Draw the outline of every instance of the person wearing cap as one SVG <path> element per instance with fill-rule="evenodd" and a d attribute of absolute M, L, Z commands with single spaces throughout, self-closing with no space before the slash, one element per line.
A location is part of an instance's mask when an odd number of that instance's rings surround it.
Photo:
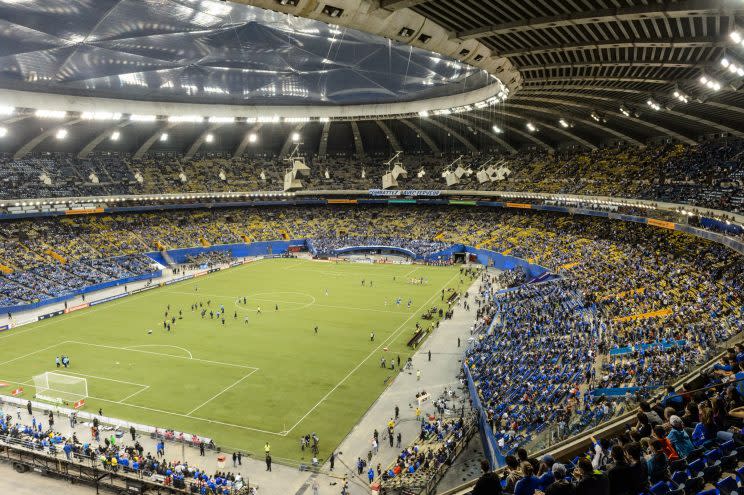
<path fill-rule="evenodd" d="M 485 459 L 481 461 L 481 468 L 483 473 L 476 483 L 472 492 L 472 495 L 498 495 L 502 493 L 502 488 L 500 479 L 498 475 L 490 470 L 490 463 Z"/>
<path fill-rule="evenodd" d="M 560 463 L 554 463 L 551 470 L 555 480 L 552 484 L 545 489 L 545 495 L 575 495 L 576 491 L 574 485 L 566 479 L 566 469 L 564 465 Z"/>
<path fill-rule="evenodd" d="M 678 416 L 674 415 L 670 417 L 671 429 L 667 436 L 667 438 L 671 443 L 674 449 L 677 453 L 680 459 L 686 458 L 694 449 L 694 447 L 685 429 L 684 421 Z"/>

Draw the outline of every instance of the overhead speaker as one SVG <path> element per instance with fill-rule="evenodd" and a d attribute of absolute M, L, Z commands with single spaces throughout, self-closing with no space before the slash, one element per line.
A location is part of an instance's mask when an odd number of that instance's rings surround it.
<path fill-rule="evenodd" d="M 467 169 L 463 168 L 464 167 L 457 165 L 459 166 L 455 169 L 454 174 L 459 179 L 463 177 L 463 176 L 467 174 Z"/>
<path fill-rule="evenodd" d="M 303 186 L 300 180 L 295 177 L 293 171 L 288 171 L 284 176 L 284 191 L 292 191 L 297 190 L 302 188 Z"/>
<path fill-rule="evenodd" d="M 407 171 L 402 167 L 400 163 L 396 163 L 393 168 L 391 172 L 390 172 L 396 180 L 400 177 L 405 178 L 407 178 Z"/>
<path fill-rule="evenodd" d="M 383 189 L 388 189 L 393 187 L 397 187 L 398 185 L 396 178 L 392 173 L 388 173 L 382 176 L 382 185 Z"/>
<path fill-rule="evenodd" d="M 446 175 L 445 179 L 448 186 L 459 184 L 460 180 L 459 179 L 455 173 L 450 173 Z"/>
<path fill-rule="evenodd" d="M 295 177 L 299 176 L 301 177 L 305 177 L 309 176 L 310 172 L 310 168 L 301 160 L 294 160 L 293 163 L 292 171 Z"/>
<path fill-rule="evenodd" d="M 482 184 L 490 181 L 490 178 L 488 174 L 485 170 L 480 170 L 476 173 L 476 177 L 479 183 Z"/>

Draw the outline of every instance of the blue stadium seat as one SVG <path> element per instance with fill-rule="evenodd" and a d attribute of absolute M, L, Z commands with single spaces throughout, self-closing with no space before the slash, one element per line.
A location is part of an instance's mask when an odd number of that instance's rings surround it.
<path fill-rule="evenodd" d="M 697 495 L 718 495 L 718 493 L 717 489 L 713 488 L 714 489 L 710 489 L 698 492 Z"/>
<path fill-rule="evenodd" d="M 687 469 L 687 463 L 684 459 L 680 459 L 678 460 L 670 461 L 669 466 L 669 468 L 670 472 L 683 471 Z"/>
<path fill-rule="evenodd" d="M 720 465 L 714 465 L 712 466 L 707 466 L 703 471 L 703 477 L 705 481 L 709 483 L 713 483 L 718 480 L 721 476 L 722 472 Z"/>
<path fill-rule="evenodd" d="M 729 476 L 716 483 L 716 487 L 719 491 L 721 495 L 737 495 L 739 488 L 738 484 L 736 480 L 733 476 Z"/>
<path fill-rule="evenodd" d="M 716 448 L 717 449 L 712 449 L 704 453 L 704 457 L 707 465 L 712 466 L 719 465 L 722 454 L 720 450 Z"/>
<path fill-rule="evenodd" d="M 736 447 L 734 440 L 732 439 L 721 444 L 719 447 L 722 451 L 725 454 L 729 454 L 735 451 L 735 447 Z"/>
<path fill-rule="evenodd" d="M 685 486 L 689 478 L 686 472 L 681 470 L 680 471 L 676 471 L 672 474 L 671 478 L 674 483 L 678 486 Z"/>
<path fill-rule="evenodd" d="M 741 467 L 735 470 L 738 478 L 741 483 L 744 483 L 744 466 Z"/>
<path fill-rule="evenodd" d="M 650 490 L 653 495 L 667 495 L 670 491 L 670 487 L 666 481 L 660 481 L 652 486 Z"/>
<path fill-rule="evenodd" d="M 705 461 L 701 459 L 698 459 L 688 464 L 688 471 L 691 477 L 697 476 L 701 474 L 705 468 Z"/>

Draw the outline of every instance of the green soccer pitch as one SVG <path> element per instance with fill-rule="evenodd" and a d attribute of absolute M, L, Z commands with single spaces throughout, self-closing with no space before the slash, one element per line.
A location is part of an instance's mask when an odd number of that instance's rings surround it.
<path fill-rule="evenodd" d="M 275 459 L 302 460 L 298 438 L 314 431 L 320 438 L 320 458 L 326 458 L 377 398 L 396 371 L 380 369 L 380 359 L 401 358 L 402 365 L 412 352 L 406 345 L 418 323 L 431 324 L 420 316 L 434 306 L 442 308 L 441 289 L 461 289 L 472 281 L 460 279 L 459 267 L 334 263 L 279 259 L 259 261 L 145 292 L 19 328 L 0 337 L 0 381 L 10 384 L 0 392 L 6 394 L 17 384 L 24 386 L 24 398 L 34 397 L 33 376 L 51 371 L 87 378 L 88 394 L 85 409 L 125 420 L 207 436 L 227 450 L 239 449 L 262 456 L 264 442 L 270 442 Z M 225 305 L 225 324 L 190 309 L 192 304 L 209 300 L 212 311 Z M 169 333 L 162 328 L 167 304 L 173 313 L 184 312 Z M 55 356 L 68 355 L 71 367 L 56 369 Z M 426 285 L 410 284 L 413 277 L 426 279 Z"/>

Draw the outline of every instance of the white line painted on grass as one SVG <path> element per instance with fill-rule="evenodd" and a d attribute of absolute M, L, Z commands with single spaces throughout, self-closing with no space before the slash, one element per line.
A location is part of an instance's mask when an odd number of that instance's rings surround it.
<path fill-rule="evenodd" d="M 123 402 L 129 399 L 150 388 L 149 386 L 144 386 L 144 387 L 137 391 L 118 401 L 119 404 L 123 404 L 128 405 Z"/>
<path fill-rule="evenodd" d="M 285 434 L 278 432 L 274 432 L 261 429 L 244 426 L 196 416 L 187 416 L 186 414 L 178 413 L 171 411 L 126 403 L 121 403 L 113 400 L 92 396 L 88 396 L 91 399 L 114 404 L 126 407 L 131 407 L 169 415 L 186 418 L 192 420 L 221 425 L 246 430 L 253 431 L 278 436 L 286 436 Z"/>
<path fill-rule="evenodd" d="M 189 355 L 189 359 L 193 359 L 192 353 L 186 349 L 182 347 L 172 345 L 158 344 L 144 344 L 142 345 L 137 345 L 124 347 L 123 349 L 131 350 L 135 350 L 139 348 L 148 347 L 174 348 L 181 350 L 185 352 Z"/>
<path fill-rule="evenodd" d="M 403 329 L 405 325 L 436 297 L 441 293 L 437 291 L 412 314 L 389 336 L 376 348 L 371 352 L 358 364 L 337 384 L 324 396 L 303 416 L 290 428 L 286 432 L 287 435 L 318 407 L 337 389 L 353 374 L 371 357 L 376 353 L 390 341 L 394 341 Z M 442 286 L 442 290 L 446 288 L 459 274 L 457 273 Z"/>
<path fill-rule="evenodd" d="M 136 352 L 167 357 L 175 359 L 181 359 L 190 360 L 212 364 L 233 367 L 255 370 L 260 369 L 255 367 L 229 363 L 196 358 L 190 358 L 183 356 L 178 356 L 171 354 L 161 353 L 137 349 L 90 343 L 77 341 L 65 341 L 69 343 L 98 347 L 119 350 L 123 350 L 132 352 Z"/>
<path fill-rule="evenodd" d="M 57 373 L 83 377 L 114 382 L 120 383 L 142 387 L 148 387 L 148 385 L 116 379 L 109 378 L 93 375 L 67 371 L 68 370 L 58 370 L 53 373 Z"/>
<path fill-rule="evenodd" d="M 61 345 L 66 343 L 69 341 L 63 341 L 58 343 L 57 343 L 41 349 L 36 350 L 18 357 L 0 363 L 0 366 L 19 360 L 32 355 L 37 354 Z"/>
<path fill-rule="evenodd" d="M 258 370 L 253 370 L 253 371 L 244 376 L 218 393 L 190 411 L 185 415 L 189 416 L 196 411 L 210 402 L 223 394 L 237 385 L 257 371 Z"/>

